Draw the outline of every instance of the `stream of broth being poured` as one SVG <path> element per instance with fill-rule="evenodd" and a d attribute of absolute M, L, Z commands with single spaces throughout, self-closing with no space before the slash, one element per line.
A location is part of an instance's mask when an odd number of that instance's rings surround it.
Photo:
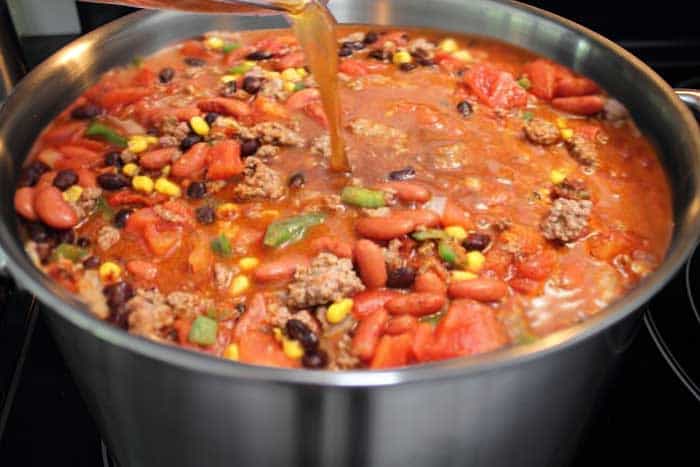
<path fill-rule="evenodd" d="M 328 122 L 331 147 L 331 155 L 330 166 L 332 170 L 340 172 L 350 172 L 350 166 L 345 151 L 341 133 L 341 111 L 340 100 L 337 88 L 338 60 L 338 48 L 335 31 L 335 20 L 326 6 L 317 0 L 276 0 L 254 1 L 255 5 L 247 4 L 233 0 L 90 0 L 95 2 L 128 5 L 146 8 L 156 8 L 208 13 L 224 13 L 243 14 L 260 12 L 263 4 L 269 6 L 269 8 L 286 12 L 292 23 L 292 27 L 305 54 L 307 63 L 319 87 L 323 106 Z"/>

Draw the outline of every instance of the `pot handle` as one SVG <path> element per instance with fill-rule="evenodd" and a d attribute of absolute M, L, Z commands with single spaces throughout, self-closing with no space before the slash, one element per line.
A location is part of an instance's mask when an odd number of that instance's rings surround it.
<path fill-rule="evenodd" d="M 675 92 L 680 99 L 689 107 L 700 115 L 700 90 L 690 89 L 675 89 Z"/>

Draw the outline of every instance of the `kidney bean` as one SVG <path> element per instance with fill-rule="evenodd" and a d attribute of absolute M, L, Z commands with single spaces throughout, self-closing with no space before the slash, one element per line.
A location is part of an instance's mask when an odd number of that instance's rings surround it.
<path fill-rule="evenodd" d="M 385 331 L 386 334 L 397 335 L 409 332 L 415 331 L 418 325 L 418 321 L 416 317 L 411 315 L 401 315 L 392 317 L 387 324 Z"/>
<path fill-rule="evenodd" d="M 354 317 L 359 320 L 380 309 L 390 300 L 401 295 L 399 292 L 392 290 L 385 290 L 371 290 L 358 293 L 353 298 L 353 308 L 352 312 Z"/>
<path fill-rule="evenodd" d="M 428 271 L 417 276 L 412 289 L 416 292 L 425 292 L 434 293 L 442 295 L 446 295 L 447 291 L 447 286 L 443 280 L 441 279 L 439 275 L 432 271 Z"/>
<path fill-rule="evenodd" d="M 89 169 L 81 168 L 76 170 L 78 178 L 78 183 L 81 187 L 86 188 L 94 188 L 98 187 L 97 178 L 95 172 Z"/>
<path fill-rule="evenodd" d="M 34 209 L 39 219 L 49 226 L 58 229 L 70 229 L 78 223 L 78 216 L 71 206 L 64 200 L 62 192 L 55 187 L 45 187 L 37 191 L 34 200 Z"/>
<path fill-rule="evenodd" d="M 150 262 L 141 260 L 132 260 L 127 263 L 126 268 L 135 278 L 143 280 L 152 280 L 156 277 L 158 270 L 156 266 Z"/>
<path fill-rule="evenodd" d="M 325 252 L 329 252 L 340 258 L 352 258 L 353 254 L 353 248 L 351 244 L 333 237 L 327 236 L 316 238 L 311 243 L 311 249 L 316 253 Z"/>
<path fill-rule="evenodd" d="M 139 159 L 139 165 L 147 169 L 154 170 L 159 170 L 169 164 L 173 158 L 179 151 L 175 148 L 163 148 L 143 153 Z"/>
<path fill-rule="evenodd" d="M 290 255 L 276 260 L 272 262 L 265 263 L 261 265 L 255 270 L 254 275 L 255 281 L 264 283 L 288 281 L 292 279 L 297 269 L 304 266 L 308 263 L 308 258 L 300 255 Z"/>
<path fill-rule="evenodd" d="M 414 224 L 414 229 L 419 226 L 434 227 L 441 225 L 441 219 L 439 215 L 431 210 L 424 209 L 411 210 L 407 209 L 397 211 L 392 215 L 396 217 L 400 217 L 411 220 Z"/>
<path fill-rule="evenodd" d="M 393 314 L 410 314 L 416 316 L 422 316 L 434 313 L 438 311 L 445 305 L 446 299 L 444 295 L 426 292 L 415 292 L 399 296 L 387 302 L 385 306 L 388 311 Z"/>
<path fill-rule="evenodd" d="M 15 192 L 14 199 L 14 206 L 16 211 L 23 217 L 28 220 L 35 221 L 38 219 L 34 206 L 34 202 L 36 191 L 34 187 L 24 187 L 19 189 Z"/>
<path fill-rule="evenodd" d="M 415 226 L 414 222 L 410 219 L 402 217 L 388 216 L 390 217 L 369 217 L 358 219 L 355 224 L 355 229 L 361 236 L 377 240 L 389 240 L 406 235 L 413 231 Z"/>
<path fill-rule="evenodd" d="M 205 143 L 197 143 L 188 151 L 172 164 L 171 173 L 174 177 L 180 177 L 195 178 L 204 168 L 206 163 L 209 146 Z"/>
<path fill-rule="evenodd" d="M 359 270 L 360 276 L 364 284 L 370 289 L 380 288 L 386 285 L 387 279 L 387 270 L 383 252 L 379 246 L 370 240 L 360 239 L 355 246 L 355 259 Z"/>
<path fill-rule="evenodd" d="M 385 190 L 395 191 L 398 198 L 405 202 L 411 202 L 424 203 L 431 199 L 431 194 L 429 190 L 419 184 L 400 181 L 398 182 L 389 182 L 381 184 L 378 188 Z"/>
<path fill-rule="evenodd" d="M 351 346 L 352 353 L 363 360 L 370 360 L 374 353 L 378 341 L 389 318 L 387 311 L 381 307 L 360 321 L 356 329 Z"/>
<path fill-rule="evenodd" d="M 508 289 L 506 284 L 501 280 L 486 278 L 477 278 L 477 279 L 455 282 L 449 285 L 448 294 L 452 299 L 464 298 L 468 298 L 484 302 L 497 301 L 503 298 L 507 293 Z"/>

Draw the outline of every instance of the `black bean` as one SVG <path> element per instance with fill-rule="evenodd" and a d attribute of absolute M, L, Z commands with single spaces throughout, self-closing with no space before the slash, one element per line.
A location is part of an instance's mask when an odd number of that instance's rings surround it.
<path fill-rule="evenodd" d="M 302 188 L 305 184 L 305 177 L 303 173 L 301 172 L 297 172 L 290 176 L 289 180 L 288 181 L 288 185 L 290 188 L 297 189 Z"/>
<path fill-rule="evenodd" d="M 82 248 L 86 248 L 90 246 L 91 242 L 89 238 L 85 237 L 79 237 L 76 242 L 77 246 L 78 246 Z"/>
<path fill-rule="evenodd" d="M 464 117 L 469 117 L 472 113 L 472 105 L 467 101 L 462 101 L 457 104 L 457 111 Z"/>
<path fill-rule="evenodd" d="M 273 55 L 269 52 L 265 51 L 258 51 L 248 54 L 246 57 L 247 60 L 256 61 L 266 60 L 271 58 L 272 56 Z"/>
<path fill-rule="evenodd" d="M 429 67 L 435 65 L 435 61 L 429 58 L 417 57 L 414 61 L 419 65 L 425 67 Z"/>
<path fill-rule="evenodd" d="M 302 321 L 295 319 L 289 319 L 285 326 L 285 333 L 290 338 L 299 341 L 302 346 L 307 350 L 313 350 L 318 348 L 319 342 L 318 336 Z"/>
<path fill-rule="evenodd" d="M 338 55 L 341 57 L 347 57 L 353 54 L 353 49 L 346 47 L 340 47 L 338 51 Z"/>
<path fill-rule="evenodd" d="M 116 173 L 104 173 L 97 176 L 97 181 L 100 187 L 106 190 L 116 190 L 124 188 L 130 185 L 130 181 L 128 177 L 122 174 Z"/>
<path fill-rule="evenodd" d="M 402 71 L 407 72 L 411 71 L 417 68 L 419 66 L 418 65 L 412 62 L 408 63 L 403 63 L 399 65 L 399 69 Z"/>
<path fill-rule="evenodd" d="M 490 243 L 491 239 L 488 234 L 480 233 L 470 233 L 467 237 L 462 243 L 462 244 L 467 251 L 482 251 L 487 248 Z"/>
<path fill-rule="evenodd" d="M 202 59 L 193 57 L 188 57 L 184 59 L 185 64 L 192 67 L 201 67 L 206 65 L 206 61 Z"/>
<path fill-rule="evenodd" d="M 349 41 L 342 43 L 342 47 L 351 49 L 352 50 L 360 50 L 364 49 L 366 46 L 365 42 L 359 41 Z"/>
<path fill-rule="evenodd" d="M 194 134 L 190 134 L 181 140 L 180 145 L 180 149 L 184 152 L 188 151 L 191 147 L 198 143 L 202 142 L 201 136 Z"/>
<path fill-rule="evenodd" d="M 246 76 L 243 81 L 243 89 L 250 94 L 257 94 L 260 90 L 262 86 L 262 79 L 258 77 L 252 76 Z"/>
<path fill-rule="evenodd" d="M 200 181 L 196 181 L 189 184 L 187 191 L 187 196 L 192 199 L 200 199 L 205 196 L 207 191 L 205 183 Z"/>
<path fill-rule="evenodd" d="M 109 166 L 113 166 L 119 168 L 121 168 L 124 164 L 121 158 L 121 154 L 118 152 L 110 152 L 105 155 L 104 160 L 105 165 Z"/>
<path fill-rule="evenodd" d="M 166 84 L 168 83 L 174 78 L 175 74 L 175 70 L 169 67 L 167 67 L 162 69 L 159 73 L 159 79 L 161 83 Z"/>
<path fill-rule="evenodd" d="M 98 267 L 100 265 L 101 261 L 99 257 L 95 256 L 90 256 L 83 261 L 83 267 L 86 269 L 94 269 Z"/>
<path fill-rule="evenodd" d="M 118 211 L 115 215 L 113 219 L 113 223 L 115 227 L 120 228 L 124 228 L 126 224 L 128 219 L 134 210 L 130 209 L 123 209 Z"/>
<path fill-rule="evenodd" d="M 213 207 L 206 205 L 196 209 L 196 217 L 199 222 L 203 224 L 210 224 L 214 223 L 215 219 L 215 212 Z"/>
<path fill-rule="evenodd" d="M 224 97 L 234 97 L 237 92 L 237 82 L 235 81 L 231 81 L 229 82 L 224 84 L 222 89 L 219 93 Z"/>
<path fill-rule="evenodd" d="M 214 112 L 210 112 L 205 115 L 205 120 L 209 125 L 213 125 L 218 118 L 219 118 L 219 114 Z"/>
<path fill-rule="evenodd" d="M 37 160 L 32 162 L 26 166 L 23 170 L 18 182 L 18 187 L 34 186 L 38 181 L 43 174 L 50 170 L 48 166 L 42 162 Z"/>
<path fill-rule="evenodd" d="M 415 281 L 416 273 L 415 269 L 408 267 L 400 267 L 389 271 L 387 281 L 387 286 L 391 288 L 395 288 L 406 289 L 411 287 Z"/>
<path fill-rule="evenodd" d="M 415 169 L 409 166 L 402 169 L 390 172 L 388 177 L 390 180 L 397 181 L 409 180 L 415 178 L 416 174 Z"/>
<path fill-rule="evenodd" d="M 368 55 L 371 58 L 382 61 L 390 61 L 394 55 L 390 52 L 382 49 L 376 49 L 371 51 Z"/>
<path fill-rule="evenodd" d="M 257 139 L 247 139 L 242 142 L 241 147 L 241 155 L 243 158 L 255 155 L 261 145 Z"/>
<path fill-rule="evenodd" d="M 48 241 L 50 239 L 49 234 L 45 225 L 37 222 L 38 223 L 30 223 L 26 224 L 27 233 L 30 239 L 35 242 L 39 243 Z"/>
<path fill-rule="evenodd" d="M 152 128 L 148 128 L 146 132 L 147 134 L 148 135 L 158 137 L 160 136 L 160 132 L 157 128 L 151 127 Z"/>
<path fill-rule="evenodd" d="M 328 357 L 325 351 L 318 349 L 310 352 L 306 351 L 302 359 L 302 364 L 305 368 L 312 369 L 321 369 L 327 366 L 328 362 Z"/>
<path fill-rule="evenodd" d="M 245 303 L 241 302 L 240 302 L 235 305 L 235 308 L 238 314 L 241 315 L 246 312 L 246 307 Z"/>
<path fill-rule="evenodd" d="M 58 172 L 54 178 L 53 185 L 60 190 L 63 191 L 67 189 L 78 182 L 78 176 L 75 171 L 70 169 L 66 169 Z"/>
<path fill-rule="evenodd" d="M 50 243 L 36 243 L 36 251 L 39 258 L 43 264 L 47 264 L 53 252 L 53 245 Z"/>
<path fill-rule="evenodd" d="M 55 229 L 51 229 L 49 232 L 50 236 L 54 239 L 57 244 L 63 243 L 72 244 L 74 243 L 76 238 L 75 233 L 72 229 L 67 229 L 61 230 Z"/>
<path fill-rule="evenodd" d="M 134 296 L 134 292 L 133 288 L 129 283 L 122 281 L 108 285 L 103 288 L 103 293 L 107 301 L 108 306 L 113 310 L 118 309 L 124 305 Z"/>
<path fill-rule="evenodd" d="M 87 120 L 92 119 L 98 116 L 102 113 L 102 109 L 94 104 L 88 103 L 83 105 L 76 107 L 71 111 L 71 118 L 81 120 Z"/>
<path fill-rule="evenodd" d="M 370 31 L 368 32 L 367 32 L 363 41 L 366 44 L 372 44 L 376 42 L 379 38 L 379 34 L 375 31 Z"/>

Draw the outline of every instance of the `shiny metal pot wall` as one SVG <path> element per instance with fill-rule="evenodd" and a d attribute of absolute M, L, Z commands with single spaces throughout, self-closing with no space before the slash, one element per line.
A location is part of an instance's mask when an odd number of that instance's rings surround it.
<path fill-rule="evenodd" d="M 593 404 L 639 318 L 638 308 L 670 278 L 692 248 L 699 231 L 700 136 L 690 113 L 656 75 L 618 47 L 572 23 L 526 6 L 501 1 L 335 0 L 330 3 L 340 22 L 425 26 L 497 37 L 553 58 L 594 78 L 629 107 L 643 130 L 656 142 L 674 189 L 675 231 L 671 248 L 664 264 L 635 290 L 588 322 L 552 335 L 532 344 L 477 357 L 389 371 L 315 372 L 254 367 L 219 360 L 135 338 L 90 316 L 81 305 L 35 270 L 22 252 L 11 202 L 16 170 L 42 127 L 110 67 L 129 62 L 134 55 L 147 55 L 174 41 L 217 28 L 248 29 L 283 25 L 280 17 L 235 17 L 182 15 L 167 13 L 140 13 L 107 26 L 68 46 L 32 73 L 17 88 L 0 114 L 0 244 L 7 257 L 7 267 L 17 280 L 49 306 L 45 312 L 58 343 L 109 446 L 122 466 L 269 466 L 364 465 L 387 466 L 540 466 L 566 463 Z"/>

